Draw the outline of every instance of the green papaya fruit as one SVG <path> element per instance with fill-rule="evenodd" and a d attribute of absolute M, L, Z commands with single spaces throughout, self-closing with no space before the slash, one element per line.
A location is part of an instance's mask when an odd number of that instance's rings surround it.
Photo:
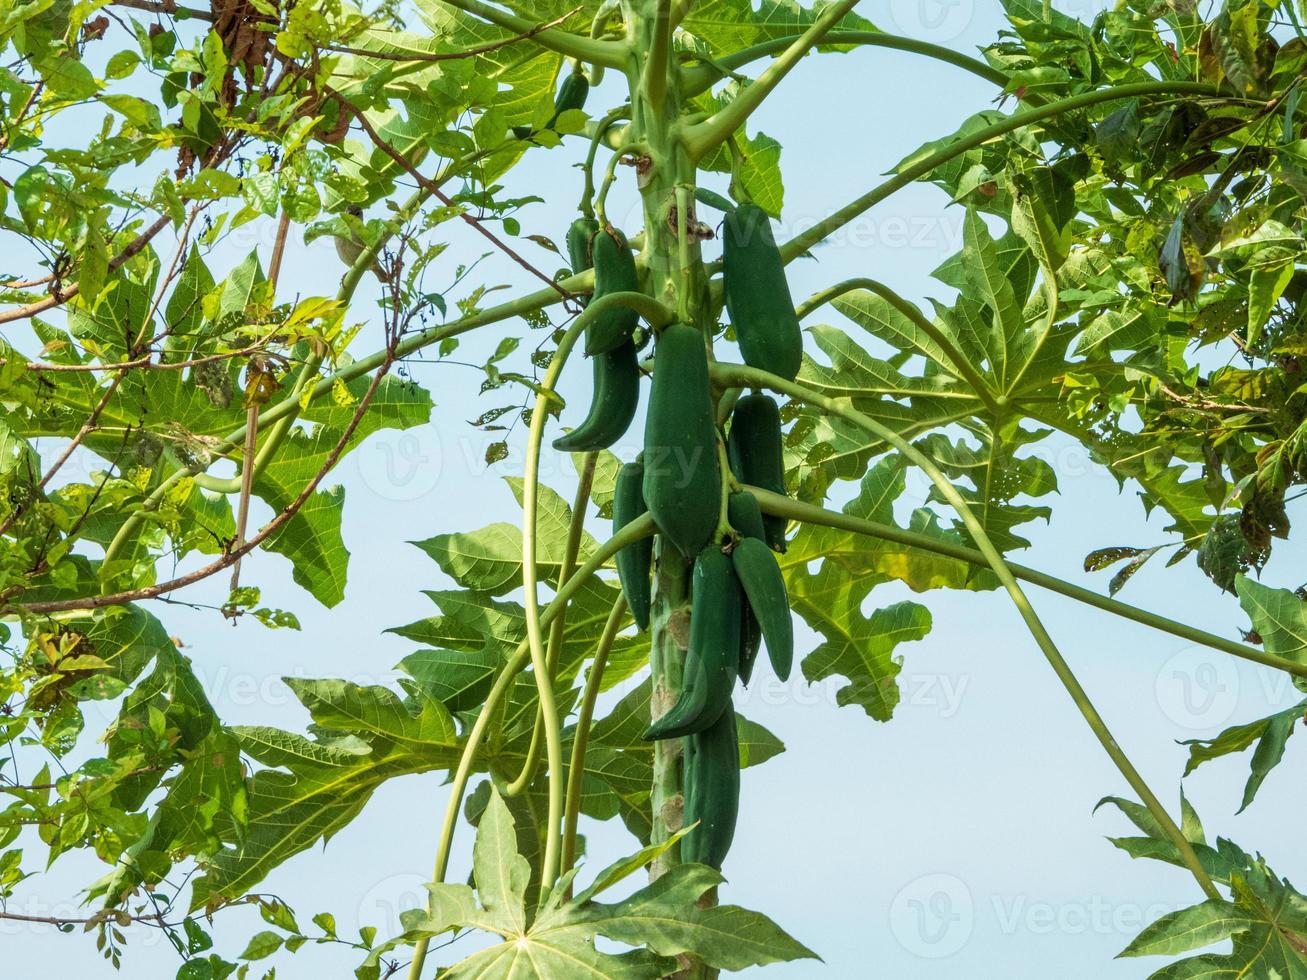
<path fill-rule="evenodd" d="M 638 629 L 642 631 L 648 628 L 651 602 L 652 538 L 648 537 L 626 546 L 615 557 L 619 580 L 628 605 Z M 613 502 L 613 535 L 631 522 L 647 512 L 643 496 L 643 463 L 638 459 L 621 467 L 616 479 Z"/>
<path fill-rule="evenodd" d="M 684 736 L 703 731 L 714 723 L 729 706 L 738 668 L 741 610 L 741 590 L 731 559 L 715 544 L 702 550 L 696 559 L 693 572 L 689 646 L 684 663 L 681 692 L 675 705 L 662 717 L 655 720 L 643 736 L 647 741 Z"/>
<path fill-rule="evenodd" d="M 786 278 L 783 260 L 773 236 L 769 216 L 757 205 L 745 202 L 726 215 L 723 234 L 723 276 L 726 305 L 745 364 L 791 380 L 796 377 L 802 362 L 802 334 Z"/>
<path fill-rule="evenodd" d="M 681 840 L 681 858 L 683 862 L 705 864 L 720 870 L 731 845 L 738 818 L 740 787 L 740 754 L 736 714 L 729 703 L 717 720 L 702 732 L 687 737 L 684 756 L 684 822 L 686 826 L 697 823 Z"/>
<path fill-rule="evenodd" d="M 592 359 L 594 384 L 591 405 L 586 419 L 568 433 L 554 440 L 553 446 L 556 450 L 570 452 L 589 452 L 608 448 L 618 441 L 628 430 L 638 408 L 640 373 L 637 351 L 629 339 L 624 345 Z"/>
<path fill-rule="evenodd" d="M 703 333 L 689 324 L 672 324 L 661 331 L 656 342 L 652 387 L 647 412 L 644 448 L 644 498 L 659 531 L 687 558 L 695 556 L 706 546 L 716 530 L 720 515 L 721 474 L 718 460 L 717 433 L 709 382 L 707 354 Z"/>
<path fill-rule="evenodd" d="M 613 293 L 639 291 L 639 282 L 634 257 L 625 238 L 619 230 L 609 226 L 598 231 L 592 241 L 590 252 L 595 272 L 595 287 L 593 295 L 594 300 Z M 613 306 L 603 312 L 588 324 L 585 333 L 585 354 L 592 356 L 607 352 L 630 340 L 639 322 L 638 312 L 628 306 Z"/>
<path fill-rule="evenodd" d="M 779 409 L 774 399 L 760 392 L 741 396 L 734 409 L 727 444 L 730 464 L 738 479 L 745 483 L 782 495 L 786 493 L 784 478 L 784 458 Z M 785 534 L 788 524 L 785 518 L 764 514 L 763 519 L 768 546 L 783 553 L 786 546 Z"/>
<path fill-rule="evenodd" d="M 793 626 L 786 586 L 774 553 L 762 541 L 752 538 L 743 538 L 736 544 L 731 557 L 738 580 L 759 626 L 774 670 L 782 681 L 787 680 L 793 663 Z"/>

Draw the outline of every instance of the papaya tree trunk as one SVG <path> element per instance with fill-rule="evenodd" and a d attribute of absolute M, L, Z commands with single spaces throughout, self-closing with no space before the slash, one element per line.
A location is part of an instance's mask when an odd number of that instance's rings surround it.
<path fill-rule="evenodd" d="M 644 258 L 649 293 L 679 313 L 680 319 L 704 329 L 705 344 L 711 346 L 711 327 L 717 320 L 701 256 L 693 211 L 696 166 L 680 140 L 678 123 L 685 109 L 669 50 L 672 28 L 668 19 L 668 0 L 625 0 L 624 9 L 633 38 L 632 61 L 626 70 L 632 95 L 632 122 L 627 143 L 640 145 L 638 165 L 645 233 Z M 689 634 L 690 565 L 674 546 L 660 538 L 657 550 L 651 617 L 651 716 L 656 719 L 669 710 L 678 697 Z M 651 801 L 652 841 L 663 841 L 681 829 L 683 816 L 682 771 L 682 739 L 668 739 L 655 742 Z M 706 980 L 718 972 L 686 957 L 679 977 Z M 671 848 L 654 863 L 650 877 L 657 878 L 679 863 L 678 848 Z"/>

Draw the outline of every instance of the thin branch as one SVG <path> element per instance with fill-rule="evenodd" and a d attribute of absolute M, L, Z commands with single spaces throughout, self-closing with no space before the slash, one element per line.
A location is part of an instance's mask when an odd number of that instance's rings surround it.
<path fill-rule="evenodd" d="M 0 911 L 0 920 L 50 925 L 56 926 L 89 925 L 112 922 L 121 924 L 123 914 L 115 911 L 107 910 L 85 918 L 67 918 L 25 915 L 6 911 Z M 166 916 L 162 913 L 144 915 L 130 915 L 126 917 L 130 923 L 158 925 L 162 926 L 166 924 Z"/>
<path fill-rule="evenodd" d="M 258 387 L 257 382 L 247 389 L 250 398 L 247 407 L 246 437 L 242 459 L 240 477 L 240 493 L 236 520 L 234 541 L 235 547 L 239 550 L 245 542 L 253 484 L 255 475 L 259 409 L 262 400 L 253 396 Z M 290 222 L 289 212 L 283 208 L 281 215 L 270 261 L 269 282 L 269 296 L 275 298 Z M 233 563 L 229 589 L 229 593 L 235 593 L 239 586 L 242 560 L 238 559 Z M 247 379 L 253 371 L 264 371 L 264 365 L 258 360 L 251 360 L 247 367 Z"/>
<path fill-rule="evenodd" d="M 566 580 L 574 572 L 584 530 L 586 508 L 592 488 L 598 453 L 586 452 L 573 504 L 570 524 L 563 558 L 558 575 L 559 580 Z M 543 709 L 538 707 L 525 762 L 517 778 L 504 789 L 505 795 L 512 796 L 518 795 L 533 783 L 538 765 L 543 737 Z M 554 679 L 564 639 L 567 620 L 567 609 L 564 608 L 551 626 L 545 658 L 549 677 Z M 535 522 L 531 521 L 530 534 L 535 535 Z M 563 865 L 560 870 L 567 870 Z"/>
<path fill-rule="evenodd" d="M 1247 413 L 1263 414 L 1269 411 L 1264 407 L 1255 406 L 1236 402 L 1222 402 L 1209 399 L 1197 394 L 1187 395 L 1177 391 L 1158 379 L 1157 383 L 1160 391 L 1169 398 L 1192 410 L 1201 411 Z"/>
<path fill-rule="evenodd" d="M 479 56 L 534 37 L 544 31 L 557 27 L 582 10 L 583 6 L 578 6 L 551 21 L 536 26 L 513 36 L 461 51 L 437 53 L 427 52 L 385 52 L 339 45 L 323 45 L 322 50 L 352 55 L 377 60 L 403 62 L 438 62 L 463 59 Z"/>
<path fill-rule="evenodd" d="M 1076 601 L 1184 640 L 1299 677 L 1307 678 L 1307 663 L 1299 663 L 1136 607 L 1046 573 L 1008 561 L 1008 566 L 1016 578 Z M 748 485 L 747 490 L 756 497 L 763 512 L 810 524 L 835 528 L 954 559 L 974 566 L 989 567 L 985 557 L 979 550 L 909 530 L 826 509 Z"/>
<path fill-rule="evenodd" d="M 155 316 L 162 305 L 166 292 L 181 270 L 184 257 L 194 223 L 206 205 L 202 203 L 192 206 L 182 227 L 174 252 L 167 265 L 165 274 L 161 276 L 152 301 L 148 310 L 143 318 L 131 348 L 126 353 L 130 356 L 138 352 L 139 348 L 144 345 Z M 171 333 L 171 327 L 166 327 L 161 337 L 150 341 L 151 345 Z"/>
<path fill-rule="evenodd" d="M 572 868 L 576 856 L 577 828 L 591 724 L 609 654 L 625 619 L 627 604 L 625 595 L 620 594 L 613 605 L 596 648 L 594 658 L 588 674 L 573 738 L 573 747 L 568 768 L 568 778 L 565 803 L 561 871 L 564 875 Z"/>
<path fill-rule="evenodd" d="M 9 290 L 21 290 L 28 289 L 48 284 L 56 278 L 55 274 L 51 273 L 38 279 L 5 282 L 0 284 L 0 289 Z"/>
<path fill-rule="evenodd" d="M 164 2 L 157 0 L 111 0 L 111 5 L 162 15 L 174 15 L 180 13 L 191 19 L 212 22 L 218 18 L 211 11 L 192 7 L 180 6 L 168 0 Z"/>
<path fill-rule="evenodd" d="M 45 362 L 24 362 L 25 370 L 39 373 L 72 373 L 125 371 L 131 369 L 170 371 L 183 370 L 207 364 L 249 356 L 264 351 L 276 336 L 275 331 L 252 345 L 236 350 L 178 362 L 157 362 L 152 359 L 157 351 L 129 361 L 89 364 L 60 364 Z M 11 363 L 8 359 L 0 358 L 0 366 Z"/>
<path fill-rule="evenodd" d="M 11 129 L 20 125 L 42 92 L 44 85 L 44 79 L 35 82 L 25 102 L 13 119 L 9 128 Z M 7 149 L 9 142 L 9 130 L 0 135 L 0 150 Z"/>
<path fill-rule="evenodd" d="M 270 260 L 269 270 L 267 278 L 269 285 L 269 296 L 274 298 L 282 264 L 283 258 L 290 225 L 290 215 L 284 208 L 281 214 Z"/>
<path fill-rule="evenodd" d="M 1006 74 L 981 61 L 946 47 L 917 39 L 878 32 L 839 30 L 830 30 L 822 40 L 822 44 L 873 46 L 915 53 L 959 67 L 1002 88 L 1011 80 Z M 770 39 L 759 44 L 726 54 L 712 61 L 682 70 L 682 85 L 687 99 L 708 89 L 719 79 L 758 59 L 782 52 L 802 36 L 797 34 Z"/>
<path fill-rule="evenodd" d="M 804 56 L 820 43 L 824 35 L 848 12 L 857 4 L 858 0 L 840 0 L 823 10 L 817 20 L 772 63 L 753 83 L 742 89 L 732 101 L 707 119 L 688 128 L 683 136 L 687 152 L 692 159 L 699 160 L 738 130 L 753 112 Z"/>
<path fill-rule="evenodd" d="M 0 782 L 0 792 L 12 793 L 43 792 L 57 789 L 59 784 L 55 782 L 21 785 Z M 160 771 L 165 767 L 155 765 L 137 768 L 126 773 L 122 778 L 128 778 Z M 73 791 L 79 791 L 85 783 L 80 782 L 73 785 Z"/>
<path fill-rule="evenodd" d="M 251 398 L 247 408 L 246 440 L 242 457 L 240 476 L 240 487 L 234 538 L 235 547 L 239 549 L 245 542 L 255 471 L 257 448 L 259 403 Z M 234 594 L 239 586 L 241 567 L 241 562 L 238 558 L 233 564 L 229 592 Z M 254 370 L 253 361 L 247 370 Z"/>

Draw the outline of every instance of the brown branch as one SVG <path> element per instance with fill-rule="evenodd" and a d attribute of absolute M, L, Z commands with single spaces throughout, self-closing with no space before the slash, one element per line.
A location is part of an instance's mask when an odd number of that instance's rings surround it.
<path fill-rule="evenodd" d="M 251 397 L 247 409 L 246 436 L 241 467 L 241 485 L 234 541 L 237 551 L 245 542 L 256 460 L 259 413 L 262 400 Z M 270 261 L 269 284 L 269 295 L 274 301 L 290 224 L 289 212 L 283 209 L 281 215 Z M 239 558 L 233 563 L 229 591 L 234 594 L 240 585 L 241 562 Z M 262 366 L 255 360 L 251 360 L 247 370 L 251 372 Z"/>
<path fill-rule="evenodd" d="M 279 277 L 290 224 L 289 213 L 283 209 L 280 219 L 271 257 L 268 276 L 268 280 L 270 288 L 269 296 L 274 298 Z"/>
<path fill-rule="evenodd" d="M 0 609 L 0 614 L 23 613 L 40 614 L 100 608 L 155 598 L 198 582 L 232 566 L 295 516 L 339 460 L 395 359 L 395 343 L 387 349 L 387 355 L 338 442 L 332 449 L 320 470 L 289 505 L 245 544 L 231 551 L 223 557 L 195 571 L 160 584 L 112 594 L 23 605 L 7 605 Z"/>
<path fill-rule="evenodd" d="M 196 8 L 179 6 L 171 2 L 160 2 L 160 0 L 111 0 L 111 5 L 158 14 L 172 15 L 183 12 L 188 18 L 211 22 L 217 19 L 211 11 Z"/>
<path fill-rule="evenodd" d="M 249 508 L 256 465 L 256 452 L 260 401 L 251 399 L 247 408 L 246 436 L 241 466 L 241 486 L 234 540 L 237 551 L 244 544 L 248 524 Z M 239 588 L 241 562 L 239 558 L 233 563 L 229 591 L 233 593 Z M 254 369 L 252 361 L 249 371 Z"/>
<path fill-rule="evenodd" d="M 59 784 L 55 782 L 31 784 L 24 785 L 0 783 L 0 792 L 15 793 L 48 791 L 57 789 Z M 135 769 L 126 773 L 122 778 L 129 778 L 163 770 L 162 766 L 154 765 Z M 86 779 L 73 785 L 73 791 L 80 791 L 83 785 L 91 779 Z"/>
<path fill-rule="evenodd" d="M 442 53 L 417 53 L 383 52 L 340 45 L 322 45 L 322 50 L 385 61 L 410 62 L 437 62 L 464 59 L 488 53 L 521 41 L 529 39 L 542 32 L 558 26 L 583 9 L 581 5 L 549 22 L 538 25 L 524 32 L 504 39 L 461 51 Z"/>
<path fill-rule="evenodd" d="M 114 922 L 122 924 L 125 913 L 109 910 L 105 910 L 92 916 L 84 918 L 64 918 L 26 915 L 4 911 L 0 911 L 0 920 L 3 920 L 60 926 L 71 925 L 96 925 L 103 922 Z M 126 920 L 131 923 L 161 925 L 165 923 L 166 917 L 163 912 L 145 915 L 125 915 Z"/>
<path fill-rule="evenodd" d="M 0 283 L 0 289 L 11 290 L 20 290 L 32 288 L 48 284 L 57 277 L 52 273 L 38 279 L 22 280 Z"/>
<path fill-rule="evenodd" d="M 67 302 L 78 294 L 81 288 L 76 284 L 72 284 L 67 287 L 56 291 L 44 299 L 27 305 L 0 312 L 0 324 L 26 319 Z M 146 248 L 150 241 L 171 221 L 167 215 L 160 217 L 121 252 L 108 263 L 109 272 L 115 271 Z"/>
<path fill-rule="evenodd" d="M 44 79 L 35 81 L 27 99 L 13 119 L 11 127 L 16 127 L 21 125 L 28 112 L 35 103 L 43 89 Z M 9 131 L 0 135 L 0 150 L 7 149 L 9 142 Z"/>
<path fill-rule="evenodd" d="M 125 352 L 130 356 L 138 353 L 144 345 L 155 316 L 162 305 L 167 290 L 182 270 L 187 246 L 190 241 L 191 232 L 197 217 L 208 204 L 200 203 L 191 207 L 179 236 L 174 253 L 168 264 L 166 274 L 162 276 L 149 309 L 145 316 L 130 349 Z M 171 333 L 171 328 L 165 323 L 164 336 Z M 150 341 L 150 347 L 161 338 L 157 337 Z"/>
<path fill-rule="evenodd" d="M 64 464 L 89 433 L 95 429 L 97 421 L 126 375 L 126 371 L 120 371 L 113 379 L 94 409 L 61 455 L 42 477 L 37 488 L 44 489 L 56 473 Z M 0 530 L 0 536 L 8 529 L 9 525 L 8 521 Z"/>
<path fill-rule="evenodd" d="M 271 334 L 252 345 L 240 349 L 179 362 L 156 362 L 152 360 L 155 352 L 130 361 L 93 364 L 81 364 L 65 365 L 46 362 L 24 362 L 27 370 L 40 373 L 106 372 L 133 369 L 166 370 L 182 370 L 220 361 L 249 356 L 264 350 L 276 334 Z M 11 362 L 0 357 L 0 365 L 6 365 Z"/>
<path fill-rule="evenodd" d="M 1158 387 L 1167 397 L 1179 403 L 1195 410 L 1206 410 L 1216 412 L 1237 412 L 1266 413 L 1266 408 L 1235 402 L 1223 402 L 1212 400 L 1196 394 L 1192 395 L 1186 395 L 1171 388 L 1159 379 Z"/>

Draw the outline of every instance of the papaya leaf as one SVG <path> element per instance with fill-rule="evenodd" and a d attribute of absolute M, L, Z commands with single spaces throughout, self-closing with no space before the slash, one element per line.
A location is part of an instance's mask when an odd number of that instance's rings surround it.
<path fill-rule="evenodd" d="M 315 739 L 267 727 L 239 727 L 231 729 L 244 753 L 265 766 L 248 780 L 248 826 L 242 841 L 219 850 L 202 862 L 205 875 L 194 882 L 191 907 L 199 909 L 248 892 L 282 861 L 322 840 L 327 840 L 356 817 L 381 782 L 399 775 L 448 768 L 457 761 L 462 746 L 452 714 L 436 697 L 404 700 L 386 687 L 357 685 L 345 681 L 286 678 L 286 682 L 309 711 L 317 728 Z"/>
<path fill-rule="evenodd" d="M 1252 802 L 1269 772 L 1280 763 L 1288 740 L 1293 733 L 1296 725 L 1307 718 L 1307 701 L 1253 722 L 1228 728 L 1212 739 L 1187 740 L 1181 743 L 1191 748 L 1184 775 L 1188 775 L 1205 762 L 1227 755 L 1241 752 L 1252 746 L 1257 746 L 1251 758 L 1251 771 L 1246 784 L 1239 812 L 1247 808 Z"/>
<path fill-rule="evenodd" d="M 536 976 L 647 979 L 675 968 L 675 956 L 690 953 L 714 968 L 732 970 L 816 956 L 765 917 L 734 906 L 700 908 L 697 900 L 723 880 L 717 872 L 700 865 L 680 865 L 621 901 L 607 906 L 593 899 L 648 864 L 672 842 L 648 848 L 601 871 L 592 885 L 568 900 L 559 890 L 529 919 L 525 891 L 530 871 L 519 852 L 512 815 L 497 791 L 492 789 L 478 827 L 473 860 L 474 891 L 465 885 L 435 884 L 428 886 L 432 896 L 429 910 L 413 910 L 400 917 L 406 933 L 370 952 L 368 963 L 376 964 L 381 954 L 396 946 L 462 929 L 476 929 L 500 941 L 441 971 L 450 978 Z M 631 948 L 625 953 L 603 952 L 593 941 L 599 935 Z"/>
<path fill-rule="evenodd" d="M 1297 594 L 1285 589 L 1274 589 L 1240 574 L 1235 580 L 1235 591 L 1239 597 L 1241 606 L 1250 619 L 1267 652 L 1300 663 L 1307 662 L 1307 606 Z M 1300 690 L 1307 690 L 1307 681 L 1294 677 L 1294 684 Z"/>
<path fill-rule="evenodd" d="M 460 587 L 491 596 L 501 596 L 522 585 L 522 534 L 520 526 L 500 523 L 476 531 L 441 534 L 427 540 L 412 542 L 431 557 Z M 571 517 L 571 509 L 557 493 L 542 485 L 538 490 L 537 569 L 546 580 L 556 580 L 566 550 L 567 532 Z M 583 535 L 579 561 L 583 562 L 596 545 L 589 533 Z M 522 492 L 520 479 L 510 477 L 509 484 L 520 502 Z"/>
<path fill-rule="evenodd" d="M 1169 914 L 1148 926 L 1120 955 L 1124 956 L 1175 955 L 1192 951 L 1226 940 L 1234 940 L 1229 954 L 1208 953 L 1175 962 L 1152 974 L 1150 980 L 1176 980 L 1180 978 L 1245 976 L 1294 978 L 1307 976 L 1307 899 L 1288 883 L 1275 877 L 1260 859 L 1231 879 L 1232 901 L 1213 900 Z"/>

